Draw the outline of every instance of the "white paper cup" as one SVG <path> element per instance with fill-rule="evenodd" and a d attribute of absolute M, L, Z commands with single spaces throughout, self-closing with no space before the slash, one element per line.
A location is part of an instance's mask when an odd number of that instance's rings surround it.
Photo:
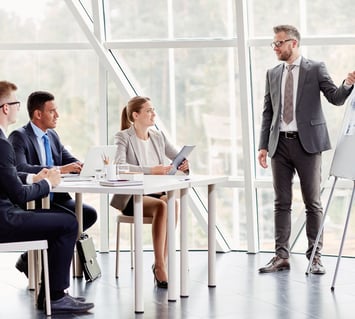
<path fill-rule="evenodd" d="M 109 180 L 116 180 L 117 178 L 116 168 L 116 164 L 110 164 L 106 166 L 106 179 Z"/>

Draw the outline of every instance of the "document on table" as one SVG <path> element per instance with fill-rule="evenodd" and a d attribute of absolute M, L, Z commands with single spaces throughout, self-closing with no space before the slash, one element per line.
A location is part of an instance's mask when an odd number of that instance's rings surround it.
<path fill-rule="evenodd" d="M 132 186 L 136 186 L 143 185 L 143 181 L 125 180 L 103 180 L 105 181 L 100 181 L 100 185 L 103 186 L 117 187 Z"/>
<path fill-rule="evenodd" d="M 74 173 L 69 173 L 65 174 L 61 174 L 61 177 L 63 181 L 68 182 L 73 182 L 86 181 L 90 181 L 94 179 L 94 177 L 86 176 L 81 176 L 80 174 Z"/>

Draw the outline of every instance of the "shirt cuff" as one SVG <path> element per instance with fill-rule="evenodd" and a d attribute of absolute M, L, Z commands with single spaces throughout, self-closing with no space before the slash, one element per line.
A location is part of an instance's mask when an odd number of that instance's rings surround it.
<path fill-rule="evenodd" d="M 33 178 L 35 174 L 28 174 L 26 177 L 26 184 L 30 185 L 33 184 Z"/>
<path fill-rule="evenodd" d="M 343 85 L 346 90 L 350 90 L 351 89 L 353 85 L 349 85 L 345 83 L 345 80 L 343 84 Z"/>
<path fill-rule="evenodd" d="M 50 179 L 45 178 L 44 180 L 48 183 L 50 190 L 52 189 L 52 185 L 50 181 L 48 180 Z"/>

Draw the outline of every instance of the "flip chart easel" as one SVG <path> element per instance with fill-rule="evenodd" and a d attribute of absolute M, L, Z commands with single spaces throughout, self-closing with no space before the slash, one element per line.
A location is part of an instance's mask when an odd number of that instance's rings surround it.
<path fill-rule="evenodd" d="M 344 117 L 341 133 L 335 150 L 329 175 L 334 177 L 334 181 L 324 211 L 323 216 L 309 262 L 306 272 L 306 276 L 309 274 L 312 262 L 315 256 L 317 246 L 323 231 L 325 219 L 337 180 L 340 178 L 348 179 L 353 181 L 353 188 L 351 197 L 348 208 L 347 214 L 340 246 L 335 270 L 331 287 L 332 292 L 334 289 L 335 283 L 341 257 L 349 221 L 351 209 L 354 197 L 355 189 L 355 94 L 353 94 L 349 100 Z"/>

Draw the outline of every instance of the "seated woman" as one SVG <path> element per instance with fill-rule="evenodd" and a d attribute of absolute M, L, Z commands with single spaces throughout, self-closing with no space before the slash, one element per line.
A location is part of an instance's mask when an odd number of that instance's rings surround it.
<path fill-rule="evenodd" d="M 125 163 L 129 164 L 130 172 L 143 172 L 144 174 L 167 175 L 173 166 L 164 164 L 166 158 L 173 160 L 178 153 L 177 149 L 168 141 L 162 132 L 151 128 L 155 123 L 155 110 L 149 98 L 137 96 L 130 99 L 122 111 L 121 122 L 121 131 L 115 135 L 115 143 L 117 144 L 116 163 L 120 164 Z M 149 217 L 153 217 L 152 228 L 152 235 L 155 261 L 152 267 L 153 272 L 156 283 L 159 288 L 168 288 L 168 279 L 166 269 L 167 247 L 167 195 L 164 193 L 143 196 L 143 215 Z M 133 216 L 133 197 L 129 195 L 114 195 L 111 202 L 111 206 L 121 210 L 123 214 Z M 178 168 L 178 172 L 182 172 L 188 175 L 189 169 L 188 160 L 184 160 Z M 176 213 L 178 208 L 176 204 Z"/>

